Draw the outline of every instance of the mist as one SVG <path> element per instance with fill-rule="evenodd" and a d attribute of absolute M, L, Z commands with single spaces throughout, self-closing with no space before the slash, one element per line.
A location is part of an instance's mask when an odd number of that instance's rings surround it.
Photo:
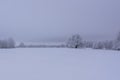
<path fill-rule="evenodd" d="M 13 37 L 15 40 L 20 41 L 38 41 L 36 42 L 43 41 L 50 42 L 54 41 L 61 42 L 65 40 L 70 36 L 74 34 L 80 34 L 84 39 L 91 40 L 102 40 L 113 39 L 117 36 L 116 35 L 120 30 L 120 9 L 119 11 L 120 5 L 120 1 L 118 0 L 70 0 L 1 0 L 0 3 L 0 38 L 9 37 Z"/>

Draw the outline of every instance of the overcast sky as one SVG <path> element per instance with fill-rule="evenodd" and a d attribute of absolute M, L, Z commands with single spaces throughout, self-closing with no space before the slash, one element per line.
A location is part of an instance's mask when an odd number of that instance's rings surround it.
<path fill-rule="evenodd" d="M 16 39 L 16 40 L 31 41 L 61 41 L 73 34 L 80 33 L 83 38 L 88 39 L 113 39 L 116 35 L 119 30 L 120 32 L 120 0 L 0 0 L 0 37 L 12 37 Z"/>

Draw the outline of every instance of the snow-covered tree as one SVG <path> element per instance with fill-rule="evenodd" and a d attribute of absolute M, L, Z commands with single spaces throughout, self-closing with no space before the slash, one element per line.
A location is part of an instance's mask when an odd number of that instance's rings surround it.
<path fill-rule="evenodd" d="M 119 31 L 117 38 L 114 42 L 114 44 L 113 49 L 118 50 L 120 50 L 120 33 Z"/>
<path fill-rule="evenodd" d="M 25 44 L 23 42 L 21 42 L 18 47 L 23 47 L 21 48 L 25 47 Z"/>
<path fill-rule="evenodd" d="M 1 40 L 1 48 L 8 48 L 8 45 L 7 40 Z"/>
<path fill-rule="evenodd" d="M 83 43 L 85 48 L 93 48 L 93 42 L 91 41 L 84 41 Z"/>
<path fill-rule="evenodd" d="M 14 42 L 13 38 L 9 38 L 7 42 L 8 42 L 8 48 L 15 48 L 15 40 Z"/>
<path fill-rule="evenodd" d="M 114 44 L 113 41 L 105 41 L 104 44 L 105 49 L 113 49 Z"/>
<path fill-rule="evenodd" d="M 117 41 L 119 41 L 120 43 L 120 32 L 119 32 L 117 37 Z"/>
<path fill-rule="evenodd" d="M 68 39 L 67 46 L 73 48 L 79 48 L 83 47 L 83 44 L 81 36 L 79 34 L 75 34 L 77 35 L 74 35 L 70 38 Z"/>
<path fill-rule="evenodd" d="M 104 43 L 102 42 L 98 42 L 94 43 L 94 44 L 93 48 L 96 49 L 104 49 L 105 47 L 104 48 Z"/>
<path fill-rule="evenodd" d="M 120 50 L 120 42 L 116 42 L 115 40 L 114 44 L 113 49 L 118 50 Z"/>
<path fill-rule="evenodd" d="M 15 41 L 11 38 L 8 39 L 0 40 L 0 48 L 15 48 Z"/>

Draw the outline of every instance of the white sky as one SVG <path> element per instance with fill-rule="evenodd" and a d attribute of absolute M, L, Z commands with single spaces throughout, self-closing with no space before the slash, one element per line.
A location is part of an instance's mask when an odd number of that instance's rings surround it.
<path fill-rule="evenodd" d="M 61 41 L 73 34 L 79 33 L 82 36 L 86 39 L 113 39 L 116 35 L 119 30 L 120 32 L 120 0 L 0 0 L 0 37 L 12 37 L 16 39 L 17 40 L 36 41 Z"/>

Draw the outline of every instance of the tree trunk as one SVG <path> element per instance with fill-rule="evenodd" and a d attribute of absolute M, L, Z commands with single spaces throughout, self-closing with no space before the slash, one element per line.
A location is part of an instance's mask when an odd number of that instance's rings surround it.
<path fill-rule="evenodd" d="M 78 45 L 76 45 L 75 48 L 78 48 Z"/>

